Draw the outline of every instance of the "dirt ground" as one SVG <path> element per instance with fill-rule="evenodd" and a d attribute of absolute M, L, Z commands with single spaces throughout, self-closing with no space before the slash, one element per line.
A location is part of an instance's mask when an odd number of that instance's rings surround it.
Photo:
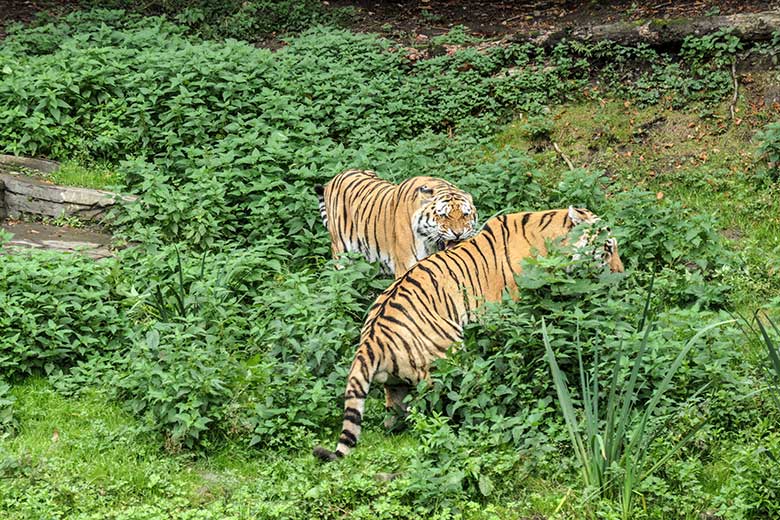
<path fill-rule="evenodd" d="M 543 31 L 560 30 L 577 26 L 654 18 L 671 18 L 683 16 L 727 14 L 780 10 L 780 0 L 749 0 L 679 1 L 651 0 L 647 2 L 610 0 L 588 1 L 554 0 L 518 1 L 507 0 L 490 2 L 462 0 L 402 0 L 388 1 L 366 0 L 323 0 L 323 4 L 331 8 L 352 7 L 355 13 L 351 24 L 355 30 L 381 33 L 391 37 L 432 36 L 444 33 L 455 25 L 464 25 L 472 35 L 484 37 L 499 37 L 515 33 L 532 34 Z M 0 0 L 0 39 L 5 35 L 3 28 L 10 22 L 19 21 L 26 22 L 42 11 L 62 12 L 77 7 L 79 0 Z"/>
<path fill-rule="evenodd" d="M 353 6 L 356 11 L 354 27 L 359 30 L 389 34 L 410 33 L 431 36 L 444 33 L 456 25 L 465 25 L 474 36 L 497 37 L 518 33 L 527 34 L 558 30 L 584 25 L 594 25 L 643 19 L 707 15 L 723 15 L 767 11 L 780 9 L 780 0 L 755 0 L 675 1 L 653 0 L 646 2 L 607 0 L 593 1 L 554 0 L 481 2 L 464 0 L 419 0 L 413 1 L 331 0 L 325 3 L 335 7 Z"/>
<path fill-rule="evenodd" d="M 71 9 L 77 6 L 79 0 L 0 0 L 0 39 L 5 36 L 5 28 L 9 23 L 16 22 L 29 22 L 37 13 L 45 11 L 56 12 L 60 12 Z"/>

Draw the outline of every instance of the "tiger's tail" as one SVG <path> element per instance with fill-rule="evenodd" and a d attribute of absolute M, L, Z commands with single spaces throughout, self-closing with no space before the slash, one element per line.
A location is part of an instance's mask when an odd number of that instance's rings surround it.
<path fill-rule="evenodd" d="M 319 209 L 323 223 L 326 228 L 328 227 L 328 218 L 326 210 L 326 206 L 324 196 L 324 186 L 319 184 L 314 186 L 314 190 L 319 202 Z"/>
<path fill-rule="evenodd" d="M 334 461 L 347 455 L 356 445 L 360 434 L 365 400 L 375 373 L 375 368 L 371 366 L 375 355 L 367 356 L 363 354 L 366 352 L 365 348 L 360 350 L 354 360 L 349 374 L 345 397 L 343 425 L 336 450 L 332 452 L 321 446 L 316 446 L 313 451 L 314 456 L 324 461 Z"/>

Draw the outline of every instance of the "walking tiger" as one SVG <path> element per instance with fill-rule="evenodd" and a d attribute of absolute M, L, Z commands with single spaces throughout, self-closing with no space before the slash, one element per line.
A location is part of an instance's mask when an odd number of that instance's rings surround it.
<path fill-rule="evenodd" d="M 565 239 L 576 225 L 597 222 L 599 218 L 585 209 L 571 207 L 567 209 L 511 214 L 490 219 L 476 236 L 455 246 L 424 259 L 412 267 L 379 296 L 370 309 L 361 332 L 360 342 L 349 373 L 345 394 L 343 425 L 336 450 L 332 452 L 320 446 L 314 449 L 315 456 L 328 462 L 343 457 L 357 444 L 360 433 L 365 400 L 372 382 L 384 383 L 387 408 L 405 412 L 403 399 L 418 382 L 428 379 L 431 364 L 435 359 L 444 357 L 451 346 L 462 339 L 463 328 L 481 302 L 499 302 L 505 289 L 515 298 L 518 290 L 514 276 L 521 271 L 521 260 L 537 253 L 547 255 L 546 240 Z M 618 252 L 616 239 L 610 237 L 602 244 L 595 244 L 591 254 L 614 272 L 622 272 L 624 268 Z M 596 237 L 585 230 L 575 245 L 581 247 L 591 244 Z"/>

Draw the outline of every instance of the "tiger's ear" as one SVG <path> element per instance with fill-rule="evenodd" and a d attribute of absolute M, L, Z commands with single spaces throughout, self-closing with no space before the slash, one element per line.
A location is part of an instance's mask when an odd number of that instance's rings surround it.
<path fill-rule="evenodd" d="M 423 195 L 432 195 L 434 191 L 433 188 L 428 187 L 427 185 L 424 185 L 417 188 L 417 193 Z"/>
<path fill-rule="evenodd" d="M 568 209 L 568 217 L 572 222 L 574 226 L 576 226 L 586 221 L 578 214 L 578 213 L 574 207 L 571 204 Z"/>

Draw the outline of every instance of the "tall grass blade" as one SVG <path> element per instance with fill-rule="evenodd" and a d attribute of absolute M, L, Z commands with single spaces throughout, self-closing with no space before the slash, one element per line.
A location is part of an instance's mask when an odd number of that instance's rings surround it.
<path fill-rule="evenodd" d="M 546 352 L 550 366 L 553 380 L 558 398 L 568 431 L 576 452 L 578 458 L 583 468 L 583 476 L 587 487 L 593 484 L 592 474 L 590 474 L 588 453 L 577 430 L 578 424 L 571 397 L 552 349 L 545 320 L 542 318 L 542 330 L 545 347 Z"/>
<path fill-rule="evenodd" d="M 546 322 L 542 319 L 542 329 L 545 348 L 560 407 L 580 465 L 585 486 L 594 487 L 593 494 L 608 497 L 617 495 L 623 519 L 631 518 L 633 498 L 637 485 L 687 444 L 705 424 L 706 419 L 699 423 L 647 468 L 649 447 L 661 429 L 648 426 L 658 404 L 671 386 L 672 380 L 686 357 L 699 339 L 713 329 L 734 322 L 733 319 L 716 322 L 701 329 L 687 342 L 666 371 L 662 380 L 654 389 L 651 397 L 640 414 L 635 413 L 635 405 L 638 395 L 637 381 L 648 347 L 650 334 L 654 327 L 649 319 L 651 295 L 649 291 L 640 323 L 644 332 L 627 382 L 619 389 L 621 365 L 624 350 L 622 339 L 619 345 L 610 379 L 606 405 L 605 420 L 601 423 L 599 355 L 597 350 L 594 356 L 595 365 L 590 376 L 585 370 L 581 346 L 577 335 L 577 356 L 580 373 L 579 380 L 582 396 L 582 423 L 578 421 L 572 398 L 552 349 Z M 608 475 L 617 466 L 621 471 Z M 780 367 L 780 356 L 776 357 Z M 580 432 L 585 434 L 584 440 Z"/>
<path fill-rule="evenodd" d="M 780 351 L 778 347 L 770 336 L 769 332 L 759 316 L 759 311 L 756 311 L 754 317 L 767 350 L 770 363 L 770 367 L 766 368 L 769 378 L 769 384 L 772 391 L 771 396 L 776 405 L 780 408 Z M 764 317 L 777 334 L 780 338 L 780 331 L 771 319 L 764 312 Z"/>

